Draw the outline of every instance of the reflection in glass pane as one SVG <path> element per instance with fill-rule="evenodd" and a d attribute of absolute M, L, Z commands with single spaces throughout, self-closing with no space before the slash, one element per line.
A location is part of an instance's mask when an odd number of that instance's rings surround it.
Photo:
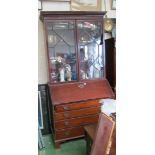
<path fill-rule="evenodd" d="M 76 62 L 76 58 L 74 34 L 74 29 L 75 25 L 74 22 L 70 21 L 54 21 L 49 23 L 48 23 L 47 27 L 48 35 L 48 45 L 50 61 L 51 69 L 51 78 L 53 82 L 63 82 L 68 81 L 77 80 Z"/>
<path fill-rule="evenodd" d="M 54 31 L 50 31 L 48 34 L 48 45 L 49 47 L 53 47 L 56 46 L 57 43 L 61 41 L 61 39 Z"/>
<path fill-rule="evenodd" d="M 103 60 L 103 56 L 101 38 L 102 34 L 101 33 L 101 23 L 99 22 L 78 22 L 78 26 L 79 42 L 80 46 L 79 50 L 80 56 L 80 78 L 83 79 L 87 79 L 102 78 L 103 76 L 103 64 L 104 64 Z"/>

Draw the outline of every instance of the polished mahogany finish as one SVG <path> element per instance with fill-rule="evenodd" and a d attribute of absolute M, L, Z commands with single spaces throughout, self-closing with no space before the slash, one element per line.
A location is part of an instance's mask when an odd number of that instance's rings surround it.
<path fill-rule="evenodd" d="M 87 149 L 87 155 L 90 155 L 90 153 L 91 151 L 91 155 L 101 155 L 101 154 L 106 155 L 116 155 L 116 127 L 115 122 L 116 116 L 113 115 L 109 117 L 103 113 L 100 116 L 100 118 L 98 124 L 88 125 L 84 127 L 86 137 Z"/>
<path fill-rule="evenodd" d="M 110 86 L 107 80 L 106 79 L 104 80 L 95 80 L 84 82 L 80 82 L 64 84 L 52 85 L 50 87 L 50 91 L 52 96 L 53 104 L 56 105 L 64 103 L 79 101 L 93 99 L 107 98 L 111 98 L 114 97 L 113 91 L 110 88 Z"/>
<path fill-rule="evenodd" d="M 68 119 L 61 121 L 55 122 L 55 128 L 60 129 L 71 127 L 79 126 L 83 126 L 91 123 L 96 123 L 98 120 L 99 115 L 90 115 L 88 116 L 78 117 L 76 118 Z"/>
<path fill-rule="evenodd" d="M 95 136 L 92 147 L 90 155 L 106 155 L 107 153 L 108 146 L 111 139 L 112 134 L 114 129 L 115 123 L 114 121 L 104 114 L 101 114 L 100 117 L 99 122 L 97 127 Z"/>
<path fill-rule="evenodd" d="M 48 61 L 49 67 L 49 80 L 51 84 L 60 84 L 74 82 L 81 81 L 80 76 L 83 72 L 84 63 L 87 67 L 84 74 L 87 74 L 86 80 L 94 79 L 98 80 L 100 76 L 100 78 L 105 78 L 105 57 L 103 29 L 103 16 L 106 12 L 98 11 L 89 12 L 87 11 L 41 11 L 40 16 L 44 23 L 45 29 L 45 34 L 47 50 Z M 58 71 L 60 67 L 60 62 L 63 62 L 71 66 L 72 78 L 69 80 L 60 79 Z M 64 61 L 56 61 L 58 57 L 63 59 Z M 58 66 L 58 62 L 59 62 L 59 68 Z"/>
<path fill-rule="evenodd" d="M 84 127 L 84 129 L 86 133 L 91 139 L 93 141 L 95 136 L 97 125 L 98 124 L 94 124 L 92 125 L 88 125 Z"/>
<path fill-rule="evenodd" d="M 90 100 L 86 101 L 82 101 L 78 102 L 68 103 L 67 105 L 65 104 L 57 106 L 55 106 L 55 111 L 57 112 L 61 112 L 69 110 L 78 110 L 91 107 L 101 106 L 101 103 L 99 103 L 99 100 Z"/>
<path fill-rule="evenodd" d="M 48 19 L 49 20 L 54 18 L 61 19 L 67 19 L 65 18 L 70 19 L 92 19 L 93 17 L 97 18 L 101 17 L 102 19 L 103 17 L 106 13 L 105 11 L 92 11 L 94 12 L 90 11 L 41 11 L 40 18 L 42 20 Z"/>
<path fill-rule="evenodd" d="M 112 142 L 110 150 L 109 155 L 116 155 L 116 124 L 112 135 Z"/>
<path fill-rule="evenodd" d="M 65 16 L 66 15 L 71 16 L 71 15 L 75 16 L 76 15 L 80 15 L 80 16 L 82 15 L 87 16 L 85 15 L 92 16 L 96 15 L 95 16 L 97 15 L 98 17 L 99 15 L 103 17 L 104 14 L 105 16 L 106 12 L 102 11 L 92 11 L 94 12 L 90 11 L 41 11 L 41 17 L 48 17 L 48 16 L 52 17 L 58 15 Z"/>
<path fill-rule="evenodd" d="M 98 118 L 100 111 L 100 105 L 99 100 L 103 98 L 114 98 L 114 94 L 106 78 L 105 59 L 105 48 L 103 26 L 103 17 L 106 12 L 90 11 L 41 11 L 40 18 L 44 22 L 46 45 L 48 62 L 49 74 L 49 84 L 48 82 L 51 104 L 50 102 L 49 106 L 51 113 L 51 126 L 53 134 L 54 139 L 55 147 L 58 148 L 61 142 L 72 139 L 84 136 L 84 125 L 89 124 L 93 124 L 98 122 Z"/>
<path fill-rule="evenodd" d="M 56 121 L 67 119 L 74 118 L 87 115 L 94 115 L 98 113 L 100 113 L 101 109 L 101 107 L 99 106 L 95 107 L 97 106 L 89 108 L 83 108 L 85 109 L 81 108 L 79 109 L 81 110 L 75 110 L 63 112 L 56 112 L 54 113 L 54 117 Z M 84 103 L 83 105 L 85 105 Z"/>
<path fill-rule="evenodd" d="M 59 130 L 56 131 L 55 134 L 56 137 L 54 138 L 58 141 L 59 140 L 68 138 L 68 139 L 73 137 L 77 137 L 82 136 L 80 137 L 84 136 L 84 131 L 83 127 L 73 127 L 75 128 L 70 128 Z"/>

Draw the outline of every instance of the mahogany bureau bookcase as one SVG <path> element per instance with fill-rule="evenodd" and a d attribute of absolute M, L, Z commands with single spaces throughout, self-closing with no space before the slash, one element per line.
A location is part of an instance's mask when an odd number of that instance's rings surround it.
<path fill-rule="evenodd" d="M 40 18 L 44 24 L 45 39 L 47 52 L 49 75 L 49 83 L 48 83 L 51 102 L 49 106 L 50 112 L 51 126 L 55 147 L 58 148 L 61 142 L 68 140 L 73 139 L 84 136 L 84 125 L 90 124 L 97 123 L 100 111 L 100 105 L 99 100 L 103 98 L 114 98 L 113 92 L 106 78 L 105 57 L 105 47 L 103 27 L 103 17 L 106 12 L 99 12 L 69 11 L 41 11 Z"/>

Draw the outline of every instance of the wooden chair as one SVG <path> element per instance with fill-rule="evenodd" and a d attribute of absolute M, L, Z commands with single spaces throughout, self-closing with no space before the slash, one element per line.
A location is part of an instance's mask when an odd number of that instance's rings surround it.
<path fill-rule="evenodd" d="M 99 119 L 98 125 L 96 126 L 86 126 L 85 129 L 87 145 L 87 155 L 107 155 L 107 154 L 111 155 L 115 155 L 116 149 L 112 147 L 116 147 L 116 142 L 114 142 L 116 140 L 115 138 L 116 136 L 113 131 L 115 131 L 115 122 L 109 117 L 103 113 L 101 113 Z M 89 142 L 87 137 L 91 137 L 89 138 L 92 139 L 92 144 L 90 151 L 89 150 L 89 145 L 91 145 L 91 143 Z M 112 149 L 108 150 L 109 149 L 109 145 L 111 141 L 112 137 L 113 138 L 113 143 L 112 141 L 111 146 Z"/>

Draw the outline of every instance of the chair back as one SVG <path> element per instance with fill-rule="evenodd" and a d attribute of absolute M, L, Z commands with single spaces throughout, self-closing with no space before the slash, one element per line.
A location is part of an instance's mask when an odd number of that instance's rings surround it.
<path fill-rule="evenodd" d="M 109 117 L 103 113 L 101 113 L 99 119 L 98 126 L 96 132 L 95 138 L 93 142 L 93 145 L 92 146 L 90 155 L 106 155 L 108 146 L 111 139 L 115 124 L 115 122 Z"/>

